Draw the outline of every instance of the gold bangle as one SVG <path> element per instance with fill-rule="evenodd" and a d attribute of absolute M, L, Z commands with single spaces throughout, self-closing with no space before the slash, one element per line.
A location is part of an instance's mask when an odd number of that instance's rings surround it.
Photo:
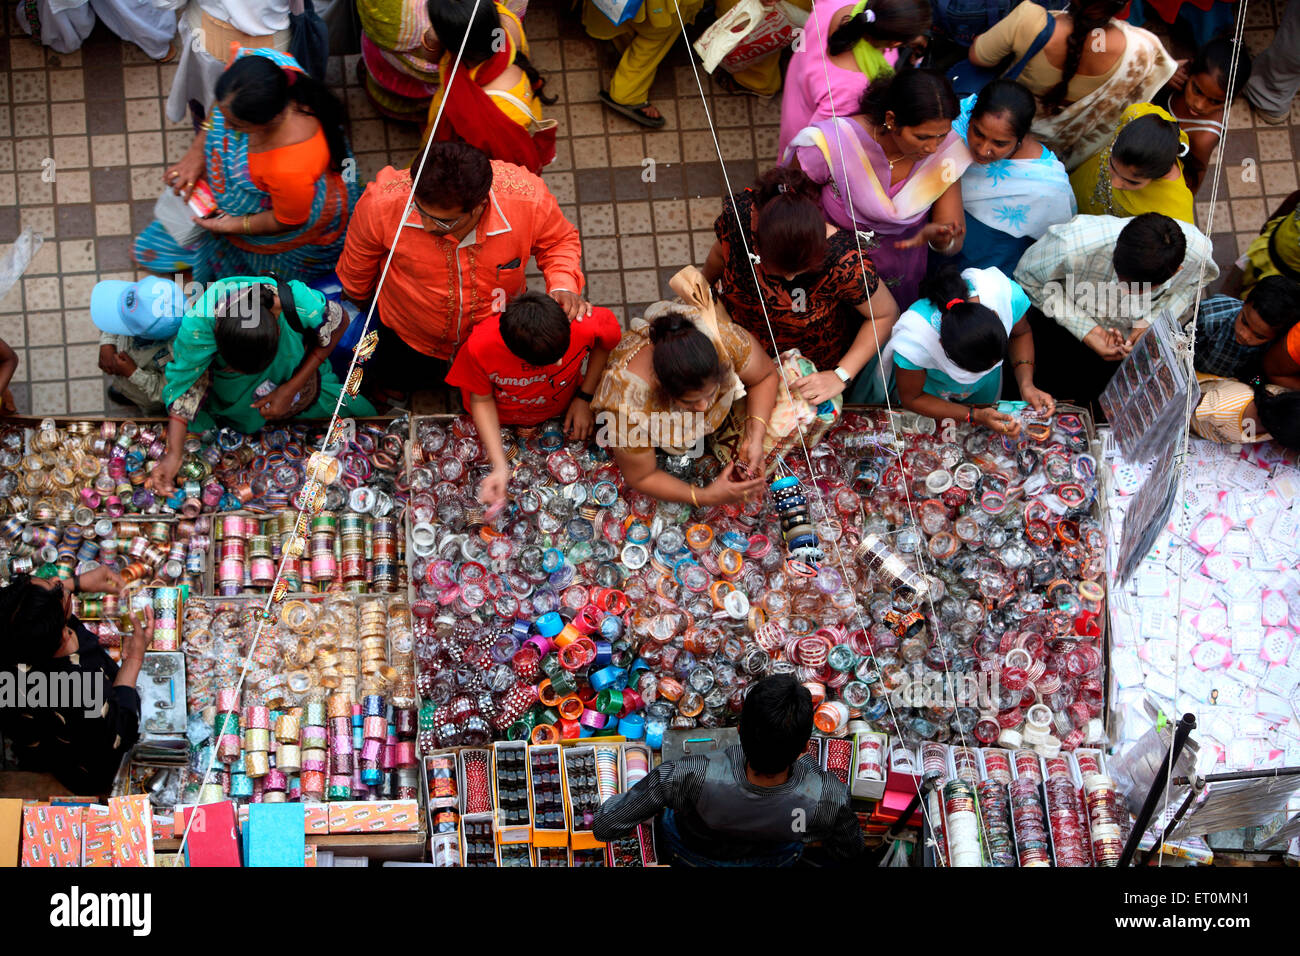
<path fill-rule="evenodd" d="M 213 131 L 214 124 L 211 115 L 209 114 L 200 125 L 202 130 L 209 132 Z"/>
<path fill-rule="evenodd" d="M 746 416 L 746 423 L 751 420 L 758 421 L 764 425 L 765 430 L 770 430 L 770 425 L 767 420 L 753 414 Z"/>
<path fill-rule="evenodd" d="M 695 486 L 691 485 L 690 488 L 692 501 L 695 508 L 699 508 L 699 503 L 697 498 Z"/>
<path fill-rule="evenodd" d="M 250 213 L 243 216 L 243 232 L 247 235 L 251 235 L 251 227 L 250 223 L 251 217 Z"/>

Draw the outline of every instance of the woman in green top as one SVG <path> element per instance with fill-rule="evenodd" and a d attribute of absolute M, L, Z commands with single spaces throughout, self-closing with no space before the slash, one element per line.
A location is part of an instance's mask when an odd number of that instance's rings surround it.
<path fill-rule="evenodd" d="M 1001 396 L 1004 359 L 1009 358 L 1022 398 L 1038 412 L 1051 415 L 1056 405 L 1051 396 L 1033 387 L 1034 350 L 1029 324 L 1025 317 L 1031 303 L 1023 289 L 996 268 L 959 270 L 950 264 L 931 273 L 920 285 L 921 298 L 898 319 L 881 358 L 888 376 L 892 366 L 898 400 L 903 407 L 941 422 L 944 418 L 982 425 L 1007 436 L 1019 435 L 1019 421 L 992 406 Z"/>
<path fill-rule="evenodd" d="M 187 431 L 201 432 L 219 425 L 250 434 L 266 424 L 297 418 L 331 418 L 343 388 L 327 359 L 346 331 L 349 319 L 340 305 L 295 279 L 283 284 L 270 277 L 232 277 L 215 282 L 187 308 L 173 346 L 173 360 L 166 366 L 163 399 L 169 414 L 166 451 L 153 470 L 148 485 L 163 494 L 173 493 Z M 376 414 L 373 406 L 361 397 L 344 395 L 341 414 L 364 416 Z"/>

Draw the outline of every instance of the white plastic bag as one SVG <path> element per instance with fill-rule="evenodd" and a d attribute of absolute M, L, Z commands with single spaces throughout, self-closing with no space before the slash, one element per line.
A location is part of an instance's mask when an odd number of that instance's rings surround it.
<path fill-rule="evenodd" d="M 41 234 L 28 227 L 23 230 L 14 241 L 8 252 L 0 258 L 0 301 L 4 298 L 26 271 L 33 257 L 43 244 L 44 240 Z"/>
<path fill-rule="evenodd" d="M 155 205 L 154 215 L 172 237 L 181 245 L 187 248 L 194 248 L 200 241 L 206 231 L 193 221 L 194 213 L 185 199 L 177 195 L 169 188 L 165 188 Z"/>
<path fill-rule="evenodd" d="M 767 5 L 760 0 L 743 0 L 713 23 L 693 45 L 707 71 L 712 73 L 720 64 L 730 72 L 736 72 L 756 61 L 791 44 L 807 19 L 809 13 L 792 4 L 781 1 Z"/>

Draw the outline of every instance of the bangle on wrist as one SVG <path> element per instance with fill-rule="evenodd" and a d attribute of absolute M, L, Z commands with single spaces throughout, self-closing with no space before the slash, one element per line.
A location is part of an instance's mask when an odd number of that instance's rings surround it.
<path fill-rule="evenodd" d="M 1013 361 L 1013 369 L 1022 365 L 1034 366 L 1034 360 L 1030 359 L 1022 359 L 1024 358 Z"/>
<path fill-rule="evenodd" d="M 745 419 L 747 425 L 750 420 L 758 421 L 763 425 L 765 430 L 769 430 L 770 426 L 767 420 L 755 415 L 747 415 L 746 420 Z"/>
<path fill-rule="evenodd" d="M 593 400 L 594 396 L 592 393 L 579 389 L 575 394 L 575 398 L 580 399 L 590 404 Z"/>
<path fill-rule="evenodd" d="M 73 574 L 72 583 L 73 588 L 72 592 L 74 595 L 81 593 L 81 588 L 79 579 L 80 575 Z"/>
<path fill-rule="evenodd" d="M 698 501 L 696 489 L 694 485 L 689 485 L 690 489 L 692 502 L 695 508 L 701 507 Z"/>

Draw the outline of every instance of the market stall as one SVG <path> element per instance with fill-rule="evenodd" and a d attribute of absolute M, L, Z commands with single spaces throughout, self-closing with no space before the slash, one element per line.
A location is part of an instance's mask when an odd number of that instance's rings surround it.
<path fill-rule="evenodd" d="M 154 671 L 185 686 L 183 728 L 178 692 L 142 720 L 143 740 L 119 781 L 119 794 L 151 793 L 161 839 L 184 834 L 187 806 L 233 798 L 243 816 L 260 803 L 303 803 L 302 824 L 314 846 L 360 829 L 430 851 L 433 862 L 541 865 L 656 861 L 651 827 L 626 847 L 602 847 L 589 834 L 593 807 L 645 774 L 668 731 L 734 724 L 746 685 L 766 673 L 794 673 L 815 695 L 815 759 L 860 797 L 864 827 L 879 835 L 918 798 L 920 819 L 958 837 L 949 862 L 971 863 L 964 785 L 996 812 L 1011 788 L 1029 779 L 1050 811 L 1052 779 L 1111 793 L 1103 758 L 1076 759 L 1106 744 L 1105 532 L 1098 503 L 1096 438 L 1085 413 L 1067 408 L 1045 422 L 1026 417 L 1019 441 L 880 409 L 853 410 L 807 453 L 790 451 L 762 502 L 694 510 L 628 491 L 605 450 L 568 445 L 557 427 L 507 433 L 514 507 L 489 517 L 474 498 L 484 454 L 469 420 L 443 416 L 357 424 L 319 456 L 320 428 L 270 432 L 250 440 L 226 431 L 190 441 L 179 494 L 163 501 L 140 489 L 160 432 L 156 423 L 35 423 L 4 433 L 6 482 L 35 501 L 9 496 L 4 528 L 12 568 L 31 561 L 124 560 L 162 621 Z M 1021 825 L 1022 864 L 1108 862 L 1073 821 L 1068 849 Z M 90 596 L 80 606 L 109 645 L 129 608 Z M 706 481 L 720 465 L 708 454 L 673 466 Z M 1004 780 L 1002 755 L 1018 770 Z"/>

